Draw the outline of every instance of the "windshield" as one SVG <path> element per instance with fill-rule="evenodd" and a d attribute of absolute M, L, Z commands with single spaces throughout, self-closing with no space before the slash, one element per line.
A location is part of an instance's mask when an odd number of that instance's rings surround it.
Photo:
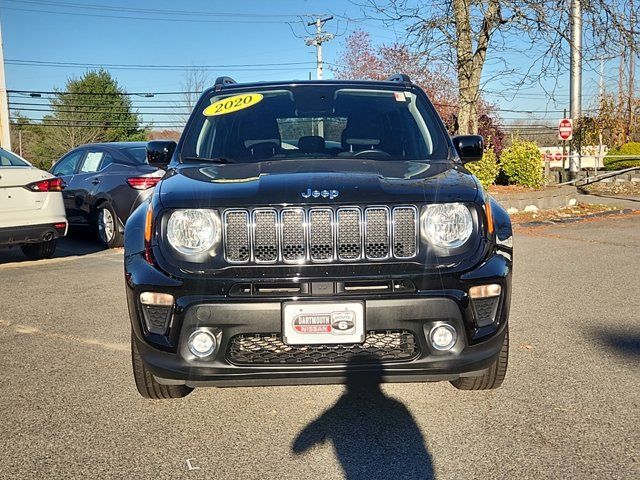
<path fill-rule="evenodd" d="M 370 158 L 384 160 L 423 160 L 447 158 L 448 146 L 444 132 L 432 108 L 413 92 L 353 87 L 305 85 L 284 88 L 256 89 L 243 94 L 233 93 L 213 94 L 198 106 L 185 137 L 181 158 L 223 159 L 229 162 L 244 163 L 292 158 Z"/>

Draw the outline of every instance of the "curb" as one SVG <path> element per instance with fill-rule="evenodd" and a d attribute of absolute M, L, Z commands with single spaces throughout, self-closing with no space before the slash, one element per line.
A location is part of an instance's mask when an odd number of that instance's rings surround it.
<path fill-rule="evenodd" d="M 577 194 L 577 189 L 572 186 L 551 186 L 540 190 L 512 192 L 511 193 L 501 192 L 489 192 L 489 195 L 499 202 L 503 207 L 511 213 L 560 208 L 571 205 L 575 201 Z"/>
<path fill-rule="evenodd" d="M 516 226 L 526 227 L 549 226 L 556 224 L 574 223 L 593 218 L 606 217 L 606 216 L 635 213 L 637 210 L 626 208 L 624 209 L 620 209 L 577 216 L 558 219 L 535 221 L 513 224 Z"/>

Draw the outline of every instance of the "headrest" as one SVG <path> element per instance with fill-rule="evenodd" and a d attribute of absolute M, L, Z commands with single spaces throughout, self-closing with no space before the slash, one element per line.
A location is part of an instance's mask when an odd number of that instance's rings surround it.
<path fill-rule="evenodd" d="M 347 125 L 342 134 L 343 143 L 347 145 L 363 145 L 372 146 L 380 144 L 383 136 L 383 127 L 379 117 L 372 115 L 356 115 L 348 118 Z"/>
<path fill-rule="evenodd" d="M 325 141 L 323 137 L 317 136 L 301 136 L 298 141 L 298 147 L 302 152 L 307 153 L 319 153 L 325 151 Z"/>
<path fill-rule="evenodd" d="M 260 143 L 271 143 L 275 144 L 279 147 L 281 143 L 280 134 L 276 119 L 274 118 L 266 118 L 263 116 L 252 115 L 245 118 L 241 126 L 241 139 L 243 140 L 245 148 L 249 148 Z"/>

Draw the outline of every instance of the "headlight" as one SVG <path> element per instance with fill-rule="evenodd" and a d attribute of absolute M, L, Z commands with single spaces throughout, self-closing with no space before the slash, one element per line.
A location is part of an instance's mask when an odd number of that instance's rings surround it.
<path fill-rule="evenodd" d="M 435 247 L 448 248 L 456 248 L 462 246 L 470 237 L 473 231 L 473 222 L 471 213 L 468 207 L 461 203 L 447 203 L 443 204 L 436 204 L 427 206 L 422 223 L 422 232 L 424 237 Z"/>
<path fill-rule="evenodd" d="M 167 238 L 171 246 L 179 253 L 190 256 L 202 253 L 211 249 L 215 244 L 219 242 L 221 233 L 220 222 L 218 215 L 215 211 L 203 209 L 184 209 L 172 212 L 167 224 Z"/>

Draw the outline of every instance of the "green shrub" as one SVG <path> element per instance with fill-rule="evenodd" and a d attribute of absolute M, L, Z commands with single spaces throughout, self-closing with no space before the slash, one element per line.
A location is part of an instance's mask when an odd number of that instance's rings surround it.
<path fill-rule="evenodd" d="M 544 179 L 543 164 L 540 151 L 535 143 L 521 140 L 515 140 L 510 147 L 503 150 L 500 157 L 500 167 L 509 184 L 513 184 L 533 188 L 541 188 L 544 184 Z"/>
<path fill-rule="evenodd" d="M 640 142 L 630 142 L 617 149 L 610 149 L 604 160 L 604 168 L 607 170 L 620 170 L 622 169 L 640 166 Z M 617 155 L 623 155 L 638 156 L 638 158 L 610 157 Z"/>
<path fill-rule="evenodd" d="M 480 161 L 468 163 L 465 168 L 477 177 L 485 189 L 494 183 L 500 169 L 497 160 L 495 152 L 492 148 L 488 148 Z"/>

